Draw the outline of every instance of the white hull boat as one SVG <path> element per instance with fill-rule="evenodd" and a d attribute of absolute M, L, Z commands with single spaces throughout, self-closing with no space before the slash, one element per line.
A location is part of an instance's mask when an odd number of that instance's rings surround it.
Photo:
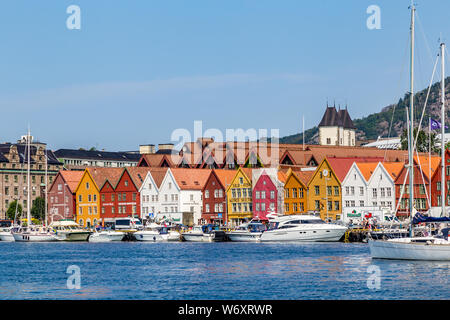
<path fill-rule="evenodd" d="M 185 241 L 192 242 L 203 242 L 203 231 L 202 233 L 186 232 L 187 233 L 183 233 L 182 235 Z"/>
<path fill-rule="evenodd" d="M 450 243 L 448 240 L 431 237 L 421 237 L 417 238 L 402 238 L 386 240 L 375 240 L 369 239 L 369 247 L 372 258 L 381 259 L 415 260 L 446 261 L 450 261 Z"/>
<path fill-rule="evenodd" d="M 95 232 L 90 235 L 88 239 L 89 242 L 104 242 L 121 241 L 125 237 L 125 233 L 124 232 L 110 231 L 102 231 L 100 232 Z"/>
<path fill-rule="evenodd" d="M 87 241 L 91 232 L 82 229 L 76 222 L 69 220 L 62 220 L 56 221 L 51 223 L 50 225 L 56 232 L 56 236 L 58 240 L 63 241 Z"/>
<path fill-rule="evenodd" d="M 305 215 L 291 215 L 287 216 L 281 216 L 271 219 L 269 224 L 270 228 L 261 235 L 261 242 L 276 241 L 294 241 L 317 242 L 335 242 L 340 240 L 346 232 L 347 227 L 335 224 L 326 223 L 318 217 Z"/>
<path fill-rule="evenodd" d="M 15 241 L 12 232 L 18 228 L 16 226 L 13 230 L 13 227 L 7 227 L 9 228 L 4 228 L 0 230 L 0 241 L 10 242 L 14 242 Z"/>
<path fill-rule="evenodd" d="M 134 236 L 137 241 L 148 241 L 152 242 L 173 241 L 180 241 L 180 232 L 170 230 L 169 227 L 161 225 L 154 223 L 150 223 L 152 224 L 147 225 L 145 229 L 134 233 Z"/>
<path fill-rule="evenodd" d="M 54 232 L 52 232 L 49 228 L 40 226 L 32 226 L 28 227 L 22 227 L 16 232 L 12 232 L 15 242 L 45 242 L 56 241 L 58 240 Z"/>
<path fill-rule="evenodd" d="M 230 241 L 239 242 L 260 242 L 261 238 L 262 232 L 257 232 L 243 231 L 237 230 L 235 231 L 227 232 L 227 235 L 230 240 Z"/>

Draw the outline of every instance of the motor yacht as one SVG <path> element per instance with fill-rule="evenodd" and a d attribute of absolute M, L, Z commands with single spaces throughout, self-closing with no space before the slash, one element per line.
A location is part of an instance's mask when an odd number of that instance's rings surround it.
<path fill-rule="evenodd" d="M 52 227 L 56 233 L 57 240 L 66 241 L 87 241 L 91 232 L 83 229 L 75 222 L 71 220 L 67 220 L 63 220 L 55 221 L 50 224 L 50 227 Z"/>
<path fill-rule="evenodd" d="M 203 242 L 203 230 L 202 226 L 194 226 L 190 231 L 182 233 L 182 237 L 185 241 L 196 242 Z"/>
<path fill-rule="evenodd" d="M 123 232 L 111 230 L 106 230 L 98 231 L 96 230 L 89 236 L 88 241 L 91 242 L 104 242 L 121 241 L 125 237 L 125 233 Z"/>
<path fill-rule="evenodd" d="M 260 241 L 264 242 L 269 241 L 339 241 L 345 233 L 348 227 L 330 223 L 327 223 L 318 217 L 310 215 L 287 215 L 283 216 L 269 217 L 269 229 L 263 232 L 261 236 Z"/>
<path fill-rule="evenodd" d="M 4 241 L 13 242 L 15 241 L 13 236 L 13 232 L 18 230 L 19 227 L 17 226 L 10 226 L 12 227 L 8 227 L 0 228 L 0 241 Z"/>
<path fill-rule="evenodd" d="M 241 242 L 259 242 L 262 234 L 266 229 L 266 225 L 259 222 L 250 222 L 239 225 L 235 230 L 226 233 L 230 241 Z"/>
<path fill-rule="evenodd" d="M 167 241 L 179 241 L 181 236 L 179 232 L 172 230 L 168 226 L 164 226 L 154 223 L 150 223 L 152 224 L 147 225 L 144 230 L 138 231 L 134 233 L 134 236 L 137 241 L 150 241 L 154 242 Z"/>

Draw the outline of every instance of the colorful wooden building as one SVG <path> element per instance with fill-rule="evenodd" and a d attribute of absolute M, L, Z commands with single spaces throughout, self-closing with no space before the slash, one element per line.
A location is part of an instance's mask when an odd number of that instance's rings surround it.
<path fill-rule="evenodd" d="M 284 212 L 286 215 L 299 214 L 307 212 L 308 208 L 307 203 L 307 186 L 309 181 L 314 174 L 315 171 L 306 171 L 302 172 L 289 169 L 286 174 L 287 176 L 284 188 Z"/>
<path fill-rule="evenodd" d="M 275 168 L 266 168 L 262 169 L 254 169 L 252 173 L 252 181 L 253 187 L 252 191 L 253 213 L 253 218 L 263 220 L 267 220 L 266 215 L 271 212 L 281 213 L 281 209 L 283 201 L 283 194 L 284 184 L 278 178 L 278 170 Z"/>
<path fill-rule="evenodd" d="M 236 174 L 236 170 L 214 169 L 209 176 L 202 190 L 203 196 L 203 203 L 202 218 L 203 222 L 210 223 L 226 224 L 228 220 L 227 212 L 226 191 L 228 187 L 232 182 Z"/>
<path fill-rule="evenodd" d="M 245 168 L 238 168 L 234 177 L 231 183 L 228 187 L 227 192 L 228 219 L 232 225 L 237 225 L 243 222 L 249 221 L 253 218 L 252 197 L 252 182 L 251 178 L 252 176 L 251 169 Z"/>
<path fill-rule="evenodd" d="M 339 220 L 342 212 L 341 184 L 328 161 L 325 157 L 315 171 L 314 174 L 309 182 L 308 189 L 308 198 L 307 202 L 308 206 L 308 211 L 319 213 L 322 219 L 326 219 Z"/>
<path fill-rule="evenodd" d="M 48 196 L 48 207 L 49 223 L 63 219 L 70 219 L 75 220 L 76 204 L 76 194 L 75 192 L 78 184 L 83 174 L 83 171 L 78 171 L 60 170 L 48 191 L 47 198 Z"/>

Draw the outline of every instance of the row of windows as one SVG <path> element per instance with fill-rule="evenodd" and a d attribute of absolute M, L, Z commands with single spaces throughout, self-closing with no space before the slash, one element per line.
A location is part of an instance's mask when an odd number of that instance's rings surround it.
<path fill-rule="evenodd" d="M 214 211 L 212 212 L 216 212 L 219 213 L 224 211 L 223 208 L 223 204 L 221 203 L 219 204 L 215 204 L 214 207 Z M 205 211 L 206 213 L 210 213 L 211 212 L 210 210 L 210 206 L 211 205 L 207 204 L 205 206 Z"/>
<path fill-rule="evenodd" d="M 257 212 L 262 211 L 260 212 L 265 212 L 266 210 L 266 202 L 258 203 L 259 202 L 255 203 L 255 211 Z M 275 210 L 275 203 L 273 202 L 272 201 L 269 205 L 269 209 L 271 210 Z"/>
<path fill-rule="evenodd" d="M 232 206 L 232 212 L 252 212 L 252 204 L 250 203 L 233 203 Z"/>
<path fill-rule="evenodd" d="M 126 209 L 128 207 L 126 206 L 118 206 L 118 212 L 119 214 L 123 214 L 128 213 Z M 131 213 L 136 213 L 136 206 L 134 205 L 132 206 L 131 207 Z M 115 214 L 115 206 L 111 207 L 111 213 L 114 214 Z M 106 213 L 105 212 L 105 207 L 102 207 L 102 214 Z"/>
<path fill-rule="evenodd" d="M 315 210 L 319 211 L 323 209 L 323 205 L 320 200 L 315 200 Z M 333 209 L 333 201 L 327 201 L 327 209 L 328 211 L 332 211 Z M 334 201 L 334 210 L 336 211 L 340 210 L 340 205 L 339 201 Z"/>
<path fill-rule="evenodd" d="M 289 210 L 291 210 L 290 203 L 285 203 L 285 209 L 286 213 L 293 212 L 291 213 L 301 212 L 305 212 L 304 203 L 302 202 L 298 202 L 300 203 L 292 203 L 292 211 Z"/>
<path fill-rule="evenodd" d="M 302 188 L 290 188 L 292 189 L 286 188 L 285 191 L 285 198 L 303 198 L 304 196 L 304 189 Z"/>
<path fill-rule="evenodd" d="M 326 189 L 327 195 L 331 196 L 333 195 L 332 192 L 334 188 L 334 194 L 335 196 L 339 196 L 340 192 L 339 191 L 339 186 L 327 186 Z M 314 185 L 315 195 L 320 195 L 320 186 L 316 185 L 315 187 Z"/>
<path fill-rule="evenodd" d="M 57 196 L 53 197 L 54 196 L 50 197 L 50 203 L 58 203 L 58 198 Z M 64 199 L 66 204 L 67 203 L 69 202 L 69 197 L 67 196 L 66 195 Z"/>
<path fill-rule="evenodd" d="M 27 200 L 22 200 L 22 206 L 24 209 L 27 205 Z M 9 200 L 7 198 L 5 201 L 5 207 L 8 208 L 10 204 Z M 20 204 L 20 200 L 18 203 Z"/>
<path fill-rule="evenodd" d="M 255 198 L 258 199 L 266 199 L 266 192 L 264 191 L 255 191 Z M 270 191 L 270 199 L 275 199 L 275 191 L 271 190 L 273 191 Z"/>
<path fill-rule="evenodd" d="M 252 189 L 250 188 L 232 188 L 232 197 L 233 199 L 238 198 L 250 198 L 252 195 Z"/>
<path fill-rule="evenodd" d="M 19 181 L 19 175 L 13 175 L 13 181 L 14 183 L 18 183 Z M 45 182 L 45 176 L 43 175 L 38 177 L 40 177 L 40 183 L 44 184 Z M 4 181 L 6 182 L 10 182 L 9 175 L 5 174 L 7 175 L 4 175 Z M 32 174 L 31 179 L 32 183 L 36 183 L 36 176 Z M 27 181 L 27 176 L 23 174 L 22 179 L 23 183 L 26 183 Z M 51 184 L 53 179 L 53 177 L 52 176 L 48 176 L 49 180 L 49 184 Z"/>
<path fill-rule="evenodd" d="M 19 189 L 18 187 L 14 187 L 13 190 L 13 194 L 17 196 L 18 194 L 19 196 Z M 5 187 L 4 195 L 9 195 L 10 193 L 10 187 Z M 35 196 L 36 194 L 36 187 L 32 187 L 32 195 Z M 27 195 L 27 191 L 25 186 L 23 189 L 23 195 L 25 196 Z"/>
<path fill-rule="evenodd" d="M 214 192 L 214 198 L 222 198 L 223 196 L 223 190 L 221 189 L 215 189 Z M 210 194 L 209 196 L 209 190 L 205 190 L 205 198 L 209 198 Z"/>

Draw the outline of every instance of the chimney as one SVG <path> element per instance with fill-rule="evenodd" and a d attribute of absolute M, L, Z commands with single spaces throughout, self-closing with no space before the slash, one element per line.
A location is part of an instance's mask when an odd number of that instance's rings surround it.
<path fill-rule="evenodd" d="M 154 154 L 155 152 L 155 145 L 153 144 L 149 144 L 145 145 L 139 145 L 139 153 L 142 154 Z"/>
<path fill-rule="evenodd" d="M 167 143 L 163 144 L 158 144 L 158 151 L 161 150 L 173 150 L 174 146 L 174 144 L 170 143 Z"/>

